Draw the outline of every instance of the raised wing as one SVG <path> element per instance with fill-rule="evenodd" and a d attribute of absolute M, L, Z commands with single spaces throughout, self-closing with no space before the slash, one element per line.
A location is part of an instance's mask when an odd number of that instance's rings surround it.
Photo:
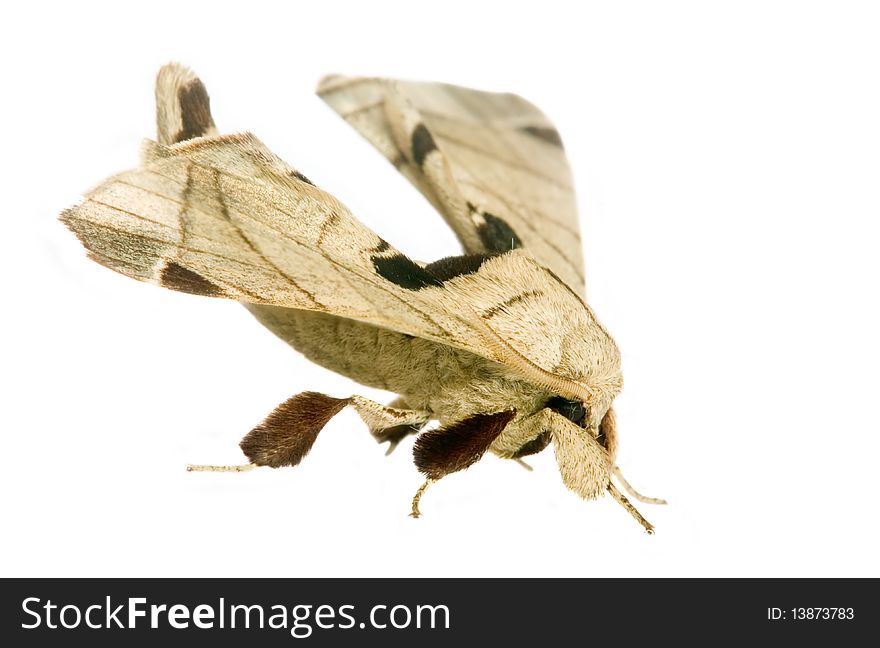
<path fill-rule="evenodd" d="M 534 105 L 515 95 L 483 92 L 453 85 L 333 76 L 323 79 L 317 93 L 377 148 L 426 196 L 454 230 L 467 253 L 501 252 L 520 247 L 526 247 L 539 262 L 551 269 L 579 295 L 584 295 L 584 274 L 579 224 L 570 171 L 558 133 L 550 121 Z"/>
<path fill-rule="evenodd" d="M 608 346 L 592 344 L 589 335 L 605 335 L 582 300 L 523 249 L 502 254 L 462 257 L 425 267 L 413 262 L 355 219 L 342 204 L 271 153 L 253 134 L 194 138 L 168 147 L 148 142 L 142 167 L 117 175 L 88 193 L 83 203 L 65 212 L 61 218 L 77 235 L 96 261 L 131 277 L 189 293 L 330 313 L 461 348 L 507 366 L 511 371 L 558 394 L 587 401 L 604 378 L 589 373 L 596 365 L 615 369 L 617 362 L 601 362 L 591 356 Z M 613 370 L 606 379 L 618 380 Z"/>

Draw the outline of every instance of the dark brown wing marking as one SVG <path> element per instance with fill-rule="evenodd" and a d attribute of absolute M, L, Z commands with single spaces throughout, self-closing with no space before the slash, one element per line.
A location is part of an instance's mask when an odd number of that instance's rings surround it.
<path fill-rule="evenodd" d="M 483 253 L 446 257 L 425 265 L 425 270 L 442 282 L 445 282 L 456 277 L 477 272 L 485 261 L 496 255 Z"/>
<path fill-rule="evenodd" d="M 222 297 L 229 296 L 224 290 L 196 273 L 174 262 L 169 262 L 162 270 L 159 283 L 164 287 L 175 290 L 203 296 Z"/>
<path fill-rule="evenodd" d="M 411 144 L 414 162 L 420 167 L 423 166 L 425 158 L 433 151 L 437 149 L 436 144 L 430 132 L 424 124 L 419 124 L 413 131 L 411 138 Z"/>
<path fill-rule="evenodd" d="M 180 142 L 205 135 L 209 131 L 216 128 L 211 115 L 209 98 L 206 88 L 200 79 L 194 78 L 187 83 L 179 87 L 177 96 L 180 106 L 182 122 L 182 128 L 173 137 L 173 142 Z"/>

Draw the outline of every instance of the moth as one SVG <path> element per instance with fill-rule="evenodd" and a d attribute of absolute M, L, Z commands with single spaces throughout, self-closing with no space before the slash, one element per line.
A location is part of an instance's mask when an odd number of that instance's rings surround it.
<path fill-rule="evenodd" d="M 429 485 L 478 461 L 487 452 L 517 462 L 552 445 L 563 483 L 581 498 L 594 499 L 607 492 L 650 533 L 653 529 L 615 485 L 613 478 L 638 501 L 664 503 L 638 494 L 627 483 L 615 462 L 618 440 L 613 403 L 622 386 L 619 349 L 586 302 L 579 226 L 570 172 L 558 131 L 539 109 L 516 95 L 484 92 L 446 84 L 329 76 L 320 82 L 317 94 L 368 140 L 426 197 L 456 233 L 465 253 L 427 263 L 412 260 L 358 221 L 342 203 L 276 156 L 251 133 L 221 135 L 215 126 L 205 85 L 187 68 L 171 63 L 160 70 L 156 80 L 157 140 L 144 143 L 141 166 L 106 179 L 60 217 L 95 261 L 119 273 L 177 291 L 240 301 L 259 322 L 310 360 L 363 384 L 400 395 L 387 406 L 356 395 L 344 398 L 306 391 L 285 400 L 239 443 L 249 462 L 242 466 L 189 466 L 195 470 L 242 470 L 258 466 L 295 466 L 307 455 L 325 424 L 344 407 L 353 407 L 379 442 L 389 442 L 389 452 L 406 436 L 415 434 L 414 463 L 426 480 L 412 500 L 412 516 L 419 517 L 419 501 Z"/>

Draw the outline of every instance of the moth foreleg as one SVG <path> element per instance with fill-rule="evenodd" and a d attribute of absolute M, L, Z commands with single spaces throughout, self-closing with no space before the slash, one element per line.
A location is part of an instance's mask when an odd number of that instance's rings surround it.
<path fill-rule="evenodd" d="M 421 499 L 424 493 L 430 485 L 437 480 L 427 479 L 419 488 L 414 496 L 412 501 L 410 517 L 417 518 L 421 516 L 419 505 Z"/>
<path fill-rule="evenodd" d="M 319 433 L 332 417 L 348 405 L 352 406 L 372 431 L 426 423 L 430 417 L 430 412 L 387 407 L 359 396 L 340 399 L 314 392 L 304 392 L 289 399 L 280 405 L 262 422 L 243 438 L 240 447 L 254 465 L 275 467 L 297 465 L 311 449 Z"/>
<path fill-rule="evenodd" d="M 398 397 L 386 407 L 365 399 L 358 397 L 366 416 L 362 415 L 376 441 L 380 443 L 388 442 L 389 445 L 385 454 L 389 455 L 405 437 L 419 433 L 430 419 L 430 413 L 422 411 L 409 409 L 403 397 Z"/>
<path fill-rule="evenodd" d="M 491 414 L 476 414 L 448 426 L 425 432 L 419 435 L 414 446 L 414 461 L 419 471 L 428 478 L 413 498 L 411 517 L 420 517 L 419 501 L 429 485 L 447 475 L 471 466 L 481 458 L 515 415 L 515 409 Z"/>
<path fill-rule="evenodd" d="M 415 425 L 411 424 L 395 426 L 377 430 L 371 430 L 372 436 L 380 443 L 389 442 L 384 456 L 389 456 L 396 448 L 401 441 L 408 436 L 418 434 L 424 428 L 424 423 Z"/>
<path fill-rule="evenodd" d="M 187 471 L 204 472 L 245 472 L 251 470 L 256 467 L 255 464 L 225 465 L 215 465 L 189 464 L 185 467 Z"/>

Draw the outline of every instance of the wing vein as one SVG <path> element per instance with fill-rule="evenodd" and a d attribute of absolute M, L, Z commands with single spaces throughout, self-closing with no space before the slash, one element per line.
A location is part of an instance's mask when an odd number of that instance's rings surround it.
<path fill-rule="evenodd" d="M 566 192 L 572 192 L 573 188 L 569 184 L 560 182 L 556 179 L 518 161 L 500 156 L 493 152 L 477 146 L 472 143 L 464 141 L 449 134 L 435 130 L 433 133 L 436 139 L 450 143 L 451 145 L 466 149 L 506 166 L 526 173 Z"/>
<path fill-rule="evenodd" d="M 314 293 L 305 289 L 296 281 L 276 264 L 267 257 L 259 248 L 232 219 L 225 199 L 219 185 L 219 171 L 215 169 L 211 175 L 214 186 L 221 209 L 221 215 L 234 229 L 236 233 L 249 249 L 287 281 L 292 287 L 304 295 L 318 309 L 326 310 L 326 306 L 316 299 Z"/>
<path fill-rule="evenodd" d="M 437 322 L 430 315 L 399 296 L 381 284 L 376 282 L 372 276 L 362 274 L 362 272 L 348 267 L 329 256 L 323 251 L 300 241 L 281 230 L 264 221 L 259 220 L 243 212 L 236 212 L 241 216 L 272 231 L 301 248 L 317 253 L 333 266 L 334 270 L 346 272 L 382 291 L 394 300 L 398 301 L 410 310 L 418 315 L 435 328 L 439 337 L 453 338 L 449 331 Z M 250 179 L 217 168 L 196 163 L 191 163 L 210 172 L 216 171 L 220 174 L 234 179 L 238 181 Z M 155 170 L 150 171 L 162 178 L 180 185 L 180 180 L 162 174 Z M 274 206 L 279 212 L 292 220 L 294 215 L 279 207 Z M 172 198 L 165 197 L 169 200 L 179 202 Z M 453 316 L 462 321 L 458 316 Z"/>
<path fill-rule="evenodd" d="M 542 211 L 526 204 L 526 201 L 522 201 L 523 206 L 529 211 L 541 219 L 551 223 L 556 226 L 565 231 L 580 242 L 581 238 L 579 230 L 564 222 L 554 218 Z M 494 197 L 512 211 L 519 211 L 508 199 L 484 183 L 475 181 L 464 177 L 456 178 L 456 182 L 473 187 Z M 520 218 L 526 218 L 522 214 Z"/>
<path fill-rule="evenodd" d="M 90 202 L 119 212 L 147 222 L 160 227 L 171 230 L 176 232 L 176 228 L 166 223 L 147 218 L 140 214 L 135 213 L 111 204 L 90 197 L 85 199 L 85 202 Z"/>
<path fill-rule="evenodd" d="M 346 120 L 353 116 L 358 114 L 364 112 L 380 107 L 384 104 L 384 99 L 365 104 L 344 113 L 339 114 Z"/>

